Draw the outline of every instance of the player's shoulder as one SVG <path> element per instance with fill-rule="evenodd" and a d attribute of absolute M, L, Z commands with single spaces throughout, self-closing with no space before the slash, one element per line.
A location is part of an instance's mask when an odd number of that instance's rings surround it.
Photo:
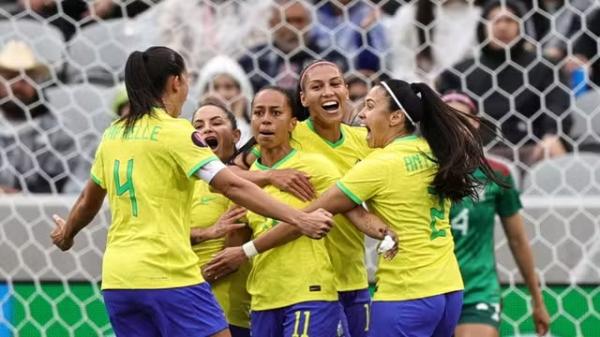
<path fill-rule="evenodd" d="M 344 134 L 344 136 L 354 143 L 366 144 L 367 130 L 365 127 L 357 126 L 353 126 L 345 124 L 341 124 L 341 129 Z"/>

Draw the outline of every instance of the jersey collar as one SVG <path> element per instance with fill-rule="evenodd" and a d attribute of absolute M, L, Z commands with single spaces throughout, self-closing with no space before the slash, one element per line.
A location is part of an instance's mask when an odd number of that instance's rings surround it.
<path fill-rule="evenodd" d="M 260 164 L 260 156 L 255 162 L 255 163 L 258 169 L 263 170 L 276 169 L 291 158 L 296 154 L 297 150 L 292 148 L 292 150 L 285 156 L 270 167 L 262 164 L 261 162 Z"/>
<path fill-rule="evenodd" d="M 332 142 L 320 136 L 315 130 L 312 118 L 309 117 L 306 121 L 306 123 L 309 129 L 319 136 L 326 144 L 333 148 L 335 148 L 343 144 L 345 139 L 345 135 L 343 129 L 340 124 L 340 132 L 341 136 L 340 139 L 335 142 Z"/>

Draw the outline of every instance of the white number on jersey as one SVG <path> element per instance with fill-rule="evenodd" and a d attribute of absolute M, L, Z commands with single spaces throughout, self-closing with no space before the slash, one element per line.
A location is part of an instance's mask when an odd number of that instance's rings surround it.
<path fill-rule="evenodd" d="M 467 234 L 468 230 L 469 214 L 469 210 L 465 208 L 466 209 L 462 209 L 458 215 L 452 219 L 451 224 L 452 228 L 456 231 L 460 231 L 463 236 Z"/>

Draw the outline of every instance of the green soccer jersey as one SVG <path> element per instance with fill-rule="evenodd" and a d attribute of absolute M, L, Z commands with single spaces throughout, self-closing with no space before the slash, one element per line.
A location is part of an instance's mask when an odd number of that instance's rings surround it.
<path fill-rule="evenodd" d="M 500 297 L 500 289 L 497 277 L 494 250 L 494 227 L 496 213 L 501 217 L 508 217 L 517 213 L 522 207 L 518 192 L 515 188 L 508 168 L 503 164 L 490 160 L 489 164 L 499 176 L 509 184 L 511 188 L 504 188 L 492 182 L 487 182 L 480 191 L 477 203 L 472 198 L 466 198 L 452 206 L 450 215 L 453 235 L 455 242 L 455 254 L 458 260 L 465 287 L 464 292 L 464 304 L 473 304 L 481 302 L 494 303 L 499 303 Z M 474 174 L 475 177 L 482 180 L 487 179 L 481 170 L 477 170 Z"/>

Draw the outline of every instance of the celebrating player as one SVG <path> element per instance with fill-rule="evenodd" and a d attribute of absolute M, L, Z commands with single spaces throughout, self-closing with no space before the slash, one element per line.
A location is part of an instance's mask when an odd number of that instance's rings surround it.
<path fill-rule="evenodd" d="M 210 187 L 205 181 L 197 181 L 193 198 L 191 219 L 192 223 L 191 237 L 192 247 L 199 259 L 199 266 L 203 266 L 215 254 L 224 248 L 226 237 L 229 245 L 240 245 L 244 243 L 234 241 L 236 237 L 229 233 L 246 226 L 237 222 L 245 213 L 244 209 L 239 207 L 232 207 L 231 201 L 221 194 L 210 191 Z M 236 119 L 233 113 L 222 104 L 215 100 L 207 100 L 195 113 L 192 119 L 193 126 L 198 131 L 203 142 L 209 146 L 222 162 L 226 162 L 233 156 L 236 150 L 235 145 L 240 137 L 240 131 L 237 127 Z M 218 302 L 224 310 L 232 337 L 250 337 L 249 316 L 250 296 L 246 289 L 246 283 L 251 264 L 246 264 L 237 272 L 211 283 L 212 290 Z"/>
<path fill-rule="evenodd" d="M 342 124 L 348 100 L 348 91 L 341 71 L 337 65 L 328 61 L 317 61 L 307 66 L 301 73 L 298 88 L 297 106 L 302 106 L 303 114 L 309 113 L 308 119 L 298 124 L 292 133 L 292 143 L 294 148 L 308 152 L 321 154 L 333 164 L 342 175 L 371 152 L 366 142 L 366 129 Z M 358 229 L 347 221 L 339 221 L 327 237 L 326 241 L 336 276 L 336 285 L 342 306 L 341 319 L 345 337 L 356 337 L 367 336 L 369 331 L 370 298 L 365 261 L 364 236 Z M 352 216 L 367 216 L 367 211 L 356 210 Z M 312 197 L 312 189 L 304 188 L 303 195 Z M 270 237 L 275 238 L 276 233 L 271 233 Z M 261 156 L 255 150 L 254 156 Z M 245 176 L 255 181 L 251 176 Z M 361 219 L 353 222 L 360 223 Z"/>
<path fill-rule="evenodd" d="M 478 199 L 468 197 L 452 205 L 450 214 L 456 254 L 465 286 L 462 310 L 455 336 L 460 337 L 478 336 L 487 337 L 499 336 L 500 314 L 500 288 L 495 266 L 494 245 L 494 233 L 495 215 L 498 214 L 502 223 L 512 252 L 532 296 L 533 304 L 533 319 L 537 333 L 542 336 L 548 332 L 549 316 L 544 304 L 540 287 L 534 269 L 534 262 L 524 227 L 523 219 L 519 213 L 522 205 L 509 170 L 504 164 L 488 159 L 489 164 L 509 188 L 505 188 L 485 179 L 484 173 L 478 169 L 472 176 L 485 183 L 479 192 Z M 457 110 L 467 114 L 477 114 L 477 107 L 470 97 L 459 91 L 443 95 L 442 100 Z M 476 122 L 475 127 L 480 127 Z"/>
<path fill-rule="evenodd" d="M 324 237 L 331 225 L 330 214 L 323 211 L 307 214 L 274 200 L 255 185 L 238 177 L 223 165 L 204 144 L 189 122 L 178 118 L 188 93 L 188 76 L 182 57 L 171 49 L 164 47 L 152 47 L 143 52 L 136 51 L 129 56 L 125 69 L 125 82 L 131 106 L 130 113 L 114 123 L 106 130 L 97 151 L 90 180 L 74 205 L 66 221 L 57 216 L 53 217 L 57 226 L 51 234 L 54 244 L 64 251 L 72 246 L 75 235 L 92 220 L 99 210 L 107 193 L 112 216 L 103 263 L 102 284 L 104 299 L 113 328 L 118 336 L 182 336 L 186 335 L 230 336 L 223 313 L 198 271 L 196 257 L 190 246 L 190 212 L 194 181 L 191 177 L 199 177 L 238 204 L 261 214 L 293 224 L 312 237 Z"/>

